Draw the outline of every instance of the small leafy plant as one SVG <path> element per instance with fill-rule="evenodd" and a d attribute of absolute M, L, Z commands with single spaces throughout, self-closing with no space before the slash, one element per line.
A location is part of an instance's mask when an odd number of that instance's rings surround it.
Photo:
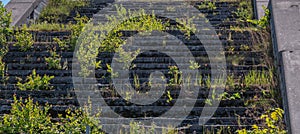
<path fill-rule="evenodd" d="M 35 68 L 32 72 L 32 74 L 28 76 L 27 77 L 25 81 L 25 83 L 21 83 L 22 81 L 22 79 L 21 78 L 17 78 L 18 80 L 17 87 L 21 90 L 49 90 L 53 88 L 50 85 L 50 80 L 54 78 L 54 76 L 49 76 L 45 75 L 42 77 L 37 74 L 36 75 L 36 71 Z"/>
<path fill-rule="evenodd" d="M 54 51 L 50 51 L 51 56 L 50 57 L 46 57 L 45 60 L 48 67 L 48 69 L 62 69 L 61 62 L 61 56 Z"/>
<path fill-rule="evenodd" d="M 251 1 L 247 0 L 242 0 L 240 3 L 238 8 L 236 12 L 234 12 L 239 19 L 239 21 L 243 22 L 247 22 L 246 21 L 253 18 L 253 14 Z"/>
<path fill-rule="evenodd" d="M 182 79 L 181 76 L 182 72 L 180 71 L 179 70 L 177 66 L 169 66 L 169 70 L 168 74 L 172 75 L 171 76 L 170 83 L 170 85 L 179 85 L 182 83 Z"/>
<path fill-rule="evenodd" d="M 178 29 L 183 32 L 184 32 L 184 35 L 185 33 L 187 39 L 189 39 L 192 33 L 195 33 L 196 29 L 196 27 L 193 23 L 193 19 L 194 19 L 193 17 L 191 18 L 177 19 L 175 20 L 181 24 L 177 24 Z"/>

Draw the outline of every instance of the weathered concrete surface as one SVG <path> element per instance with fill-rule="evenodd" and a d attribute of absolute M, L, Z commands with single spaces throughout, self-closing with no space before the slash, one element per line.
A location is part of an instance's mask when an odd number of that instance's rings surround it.
<path fill-rule="evenodd" d="M 282 58 L 283 64 L 286 89 L 286 94 L 285 94 L 288 98 L 288 105 L 289 111 L 291 132 L 294 134 L 298 134 L 300 131 L 300 113 L 299 115 L 300 107 L 300 90 L 299 86 L 300 78 L 300 51 L 296 51 L 292 52 L 293 51 L 289 51 L 285 52 L 282 52 Z"/>
<path fill-rule="evenodd" d="M 255 12 L 256 11 L 254 15 L 256 16 L 253 16 L 257 19 L 259 19 L 265 15 L 264 11 L 263 6 L 268 7 L 269 1 L 270 0 L 255 0 L 253 1 L 254 3 L 253 2 L 254 8 Z"/>
<path fill-rule="evenodd" d="M 14 26 L 18 26 L 22 24 L 27 21 L 27 17 L 28 19 L 32 14 L 34 10 L 39 4 L 42 0 L 11 0 L 5 7 L 8 11 L 12 11 L 12 21 L 11 25 Z"/>
<path fill-rule="evenodd" d="M 286 113 L 286 118 L 289 133 L 298 134 L 300 133 L 300 7 L 300 0 L 271 0 L 270 6 L 272 14 L 271 20 L 273 41 L 276 61 L 278 64 L 279 71 L 281 76 L 281 88 L 283 97 L 283 101 L 284 109 Z"/>

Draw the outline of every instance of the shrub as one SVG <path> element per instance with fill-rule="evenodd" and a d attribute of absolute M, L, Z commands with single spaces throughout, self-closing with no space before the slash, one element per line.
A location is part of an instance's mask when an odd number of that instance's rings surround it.
<path fill-rule="evenodd" d="M 53 76 L 49 76 L 45 75 L 42 77 L 37 74 L 35 70 L 33 70 L 31 75 L 27 76 L 26 80 L 25 80 L 26 82 L 25 83 L 21 83 L 22 79 L 18 78 L 19 82 L 18 80 L 17 87 L 21 90 L 48 90 L 53 88 L 50 85 L 49 87 L 50 83 L 49 81 L 55 77 Z"/>
<path fill-rule="evenodd" d="M 82 108 L 77 109 L 74 111 L 70 110 L 72 109 L 67 109 L 66 112 L 66 117 L 62 117 L 62 115 L 59 115 L 60 121 L 60 126 L 59 130 L 60 132 L 69 133 L 85 133 L 86 129 L 87 131 L 87 126 L 91 127 L 90 128 L 90 133 L 95 134 L 101 134 L 104 132 L 101 132 L 101 127 L 100 122 L 98 118 L 100 117 L 100 109 L 96 110 L 95 114 L 92 114 L 92 107 L 90 103 L 89 105 Z"/>
<path fill-rule="evenodd" d="M 16 44 L 15 42 L 14 46 L 18 46 L 19 47 L 21 51 L 25 51 L 29 50 L 32 46 L 34 42 L 32 38 L 32 35 L 29 33 L 24 30 L 26 29 L 20 29 L 22 30 L 17 30 L 16 35 Z"/>
<path fill-rule="evenodd" d="M 31 98 L 25 99 L 25 103 L 24 104 L 22 98 L 19 100 L 16 99 L 16 96 L 14 96 L 14 103 L 12 103 L 12 107 L 10 111 L 10 114 L 6 114 L 4 115 L 0 125 L 0 132 L 3 133 L 26 133 L 30 134 L 35 133 L 54 133 L 55 131 L 55 124 L 52 124 L 51 119 L 51 118 L 48 113 L 48 111 L 50 108 L 50 106 L 46 104 L 44 107 L 38 106 L 38 103 L 34 103 L 32 99 Z"/>
<path fill-rule="evenodd" d="M 19 101 L 14 95 L 14 101 L 11 105 L 12 107 L 9 114 L 5 114 L 0 122 L 0 133 L 24 133 L 29 134 L 36 133 L 53 134 L 58 133 L 56 134 L 63 133 L 85 133 L 87 125 L 89 125 L 91 129 L 90 128 L 90 133 L 97 134 L 102 133 L 100 129 L 101 127 L 97 118 L 101 114 L 98 112 L 95 114 L 91 114 L 91 105 L 80 108 L 73 111 L 70 108 L 66 110 L 66 116 L 62 118 L 62 115 L 59 115 L 58 122 L 52 122 L 51 117 L 49 113 L 51 106 L 47 104 L 44 106 L 39 106 L 39 104 L 32 101 L 34 100 L 29 97 L 23 101 L 22 98 Z"/>
<path fill-rule="evenodd" d="M 11 12 L 7 12 L 7 10 L 5 9 L 3 4 L 1 2 L 0 5 L 0 44 L 1 46 L 5 44 L 6 44 L 7 39 L 5 38 L 11 34 L 11 30 L 10 26 L 11 20 Z"/>
<path fill-rule="evenodd" d="M 61 62 L 61 56 L 54 51 L 52 51 L 50 52 L 51 56 L 50 57 L 46 57 L 45 60 L 47 64 L 49 70 L 50 69 L 62 69 Z"/>

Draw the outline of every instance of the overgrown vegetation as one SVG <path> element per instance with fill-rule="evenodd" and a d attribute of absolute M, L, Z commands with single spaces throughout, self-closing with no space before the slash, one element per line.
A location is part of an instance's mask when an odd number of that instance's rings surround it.
<path fill-rule="evenodd" d="M 55 133 L 55 126 L 56 125 L 51 122 L 51 118 L 48 114 L 48 112 L 50 108 L 50 106 L 46 104 L 44 107 L 39 106 L 38 104 L 33 102 L 32 98 L 25 99 L 24 104 L 22 99 L 18 100 L 15 95 L 14 97 L 14 101 L 11 105 L 12 107 L 10 111 L 10 114 L 6 114 L 3 116 L 3 120 L 1 120 L 0 128 L 0 132 L 3 133 L 26 133 L 30 134 L 35 133 Z"/>
<path fill-rule="evenodd" d="M 124 62 L 126 62 L 133 56 L 130 54 L 128 54 L 128 51 L 124 51 L 124 49 L 121 49 L 123 44 L 125 44 L 125 41 L 121 39 L 122 33 L 121 35 L 120 31 L 142 31 L 144 32 L 158 30 L 156 31 L 161 31 L 166 30 L 166 27 L 170 24 L 166 23 L 162 23 L 160 20 L 156 19 L 155 15 L 147 15 L 144 10 L 140 10 L 135 12 L 131 11 L 127 11 L 124 7 L 120 7 L 116 6 L 117 10 L 117 16 L 107 16 L 109 22 L 105 24 L 97 26 L 97 30 L 104 31 L 108 31 L 112 30 L 111 32 L 106 34 L 104 33 L 99 34 L 95 33 L 93 29 L 84 29 L 87 31 L 81 39 L 79 39 L 80 46 L 77 55 L 79 62 L 80 60 L 81 69 L 80 76 L 88 77 L 91 72 L 89 69 L 91 66 L 95 66 L 97 62 L 93 61 L 98 55 L 99 52 L 115 52 L 116 50 L 121 54 L 125 54 L 128 56 L 120 58 L 126 58 Z M 122 24 L 118 24 L 117 19 L 126 20 Z M 90 38 L 84 38 L 88 36 Z M 102 39 L 106 39 L 103 42 Z M 90 45 L 84 45 L 88 43 Z M 131 53 L 136 53 L 135 51 Z M 140 16 L 137 18 L 135 17 Z"/>
<path fill-rule="evenodd" d="M 51 120 L 51 116 L 49 112 L 52 106 L 47 104 L 44 106 L 40 106 L 37 102 L 35 103 L 33 99 L 29 97 L 30 98 L 23 100 L 21 97 L 19 101 L 15 95 L 14 97 L 14 101 L 11 105 L 12 107 L 9 114 L 5 114 L 0 122 L 0 133 L 25 133 L 29 134 L 38 133 L 47 134 L 52 133 L 50 134 L 69 133 L 85 133 L 87 129 L 85 128 L 90 125 L 90 133 L 101 134 L 101 127 L 97 119 L 100 115 L 100 112 L 94 112 L 97 114 L 91 114 L 91 109 L 92 109 L 90 104 L 82 108 L 74 110 L 68 109 L 66 111 L 66 116 L 59 115 L 59 121 L 55 122 Z"/>
<path fill-rule="evenodd" d="M 263 122 L 263 124 L 259 126 L 257 125 L 253 125 L 251 130 L 242 129 L 237 131 L 238 134 L 286 134 L 287 132 L 285 129 L 285 127 L 283 117 L 284 112 L 283 110 L 279 108 L 274 108 L 276 109 L 269 110 L 262 115 L 261 114 L 260 118 Z"/>
<path fill-rule="evenodd" d="M 5 56 L 8 51 L 7 39 L 6 37 L 11 35 L 12 32 L 10 27 L 11 19 L 11 12 L 7 12 L 7 11 L 2 3 L 0 3 L 0 77 L 1 75 L 3 80 L 5 73 L 5 69 L 6 65 L 3 61 L 4 56 Z"/>
<path fill-rule="evenodd" d="M 259 29 L 265 29 L 269 26 L 270 22 L 270 10 L 263 6 L 264 12 L 265 10 L 265 15 L 261 18 L 257 20 L 255 19 L 253 19 L 253 10 L 251 1 L 247 0 L 242 0 L 240 3 L 238 8 L 236 12 L 233 12 L 237 15 L 238 19 L 239 22 L 243 22 L 242 24 L 237 27 L 231 27 L 232 30 L 238 30 L 242 29 L 255 30 L 255 31 Z M 245 25 L 246 24 L 248 25 Z"/>
<path fill-rule="evenodd" d="M 97 69 L 101 69 L 101 61 L 94 61 L 100 52 L 116 52 L 120 54 L 119 62 L 130 62 L 141 52 L 138 50 L 129 52 L 122 48 L 126 42 L 122 39 L 124 31 L 136 31 L 140 32 L 163 31 L 173 28 L 168 22 L 163 22 L 154 15 L 146 14 L 144 10 L 134 11 L 129 11 L 122 7 L 116 7 L 118 16 L 108 16 L 109 23 L 97 26 L 95 29 L 105 31 L 113 29 L 110 33 L 98 33 L 92 28 L 88 26 L 79 42 L 81 45 L 77 54 L 81 67 L 80 76 L 88 77 L 92 71 L 91 66 Z M 59 115 L 60 121 L 54 124 L 50 119 L 49 110 L 51 106 L 47 105 L 43 107 L 33 103 L 33 100 L 29 99 L 22 103 L 22 100 L 19 101 L 14 98 L 15 102 L 12 105 L 13 107 L 10 114 L 5 115 L 0 127 L 0 133 L 60 133 L 84 133 L 87 125 L 91 126 L 92 133 L 100 132 L 97 120 L 91 120 L 89 111 L 81 109 L 73 111 L 68 109 L 65 116 Z M 84 0 L 69 3 L 72 0 L 50 0 L 50 4 L 43 12 L 39 22 L 32 24 L 25 30 L 19 30 L 16 33 L 16 42 L 15 46 L 19 46 L 22 51 L 28 51 L 33 45 L 32 35 L 26 31 L 26 30 L 41 31 L 71 31 L 70 38 L 62 40 L 58 38 L 53 38 L 62 50 L 73 50 L 77 42 L 78 38 L 88 21 L 88 17 L 76 15 L 75 19 L 77 24 L 60 24 L 69 13 L 76 7 L 81 7 L 87 4 Z M 241 77 L 236 77 L 232 74 L 223 79 L 223 77 L 213 80 L 208 76 L 204 76 L 200 73 L 196 75 L 196 79 L 195 83 L 187 83 L 206 88 L 212 88 L 212 99 L 206 99 L 205 103 L 212 105 L 213 100 L 234 100 L 241 99 L 246 88 L 249 91 L 262 91 L 264 95 L 268 94 L 267 90 L 276 90 L 275 89 L 273 69 L 266 71 L 253 70 Z M 232 27 L 231 30 L 240 31 L 248 31 L 268 30 L 270 12 L 265 8 L 266 15 L 261 20 L 253 20 L 253 14 L 251 4 L 249 0 L 241 0 L 238 9 L 235 13 L 241 23 L 238 27 Z M 242 129 L 236 132 L 243 134 L 248 133 L 253 134 L 282 132 L 286 134 L 282 117 L 283 111 L 278 108 L 263 114 L 260 118 L 264 123 L 253 125 L 251 130 Z M 258 42 L 252 42 L 253 47 L 245 44 L 241 44 L 239 49 L 233 46 L 229 46 L 228 50 L 232 55 L 232 65 L 239 66 L 245 57 L 234 53 L 238 50 L 245 51 L 254 51 L 252 50 L 267 52 L 266 45 L 270 45 L 265 35 L 259 35 L 252 38 Z M 47 90 L 52 89 L 49 81 L 55 77 L 45 75 L 41 78 L 34 69 L 31 75 L 24 80 L 18 79 L 17 87 L 21 90 Z M 4 56 L 8 51 L 6 40 L 6 36 L 12 35 L 9 27 L 10 17 L 1 4 L 0 16 L 1 15 L 0 41 L 1 45 L 0 58 L 0 74 L 4 76 L 6 65 L 2 61 Z M 195 29 L 193 23 L 193 18 L 180 19 L 176 20 L 179 24 L 176 25 L 177 30 L 183 31 L 186 37 L 189 37 Z M 61 62 L 61 56 L 56 53 L 56 50 L 50 51 L 51 56 L 44 58 L 47 64 L 49 69 L 62 69 Z M 182 78 L 180 70 L 175 66 L 169 66 L 170 86 L 178 85 L 182 84 L 182 79 L 187 80 L 191 78 Z M 152 132 L 154 127 L 149 129 L 136 123 L 130 123 L 130 133 L 141 133 Z M 203 9 L 216 10 L 215 1 L 205 0 L 198 8 Z M 235 93 L 226 93 L 216 95 L 216 89 L 224 84 L 226 79 L 226 90 L 239 91 Z M 110 77 L 118 77 L 118 72 L 115 72 L 109 64 L 106 64 L 107 72 L 110 73 Z M 134 85 L 136 89 L 141 87 L 139 75 L 134 75 Z M 190 62 L 189 68 L 193 70 L 198 70 L 201 66 L 196 62 Z M 255 94 L 251 101 L 261 102 L 260 99 L 267 99 Z M 167 102 L 171 102 L 173 99 L 169 90 L 166 95 Z M 130 100 L 132 95 L 130 92 L 126 93 L 125 100 Z M 267 64 L 268 68 L 272 68 L 272 63 L 267 60 L 263 63 Z M 135 66 L 130 64 L 125 64 L 125 68 L 132 68 Z M 116 20 L 121 19 L 124 20 L 120 25 Z M 233 42 L 230 32 L 228 41 Z M 174 10 L 170 6 L 168 10 Z M 262 102 L 269 106 L 268 102 Z M 269 55 L 265 55 L 262 57 L 269 57 Z M 178 133 L 176 131 L 167 133 Z M 267 40 L 260 41 L 261 38 Z M 21 120 L 18 124 L 19 118 Z"/>
<path fill-rule="evenodd" d="M 58 23 L 63 21 L 66 20 L 67 16 L 69 16 L 72 10 L 73 10 L 77 7 L 81 7 L 85 6 L 89 4 L 87 0 L 53 0 L 49 0 L 47 5 L 42 11 L 39 18 L 40 22 Z"/>

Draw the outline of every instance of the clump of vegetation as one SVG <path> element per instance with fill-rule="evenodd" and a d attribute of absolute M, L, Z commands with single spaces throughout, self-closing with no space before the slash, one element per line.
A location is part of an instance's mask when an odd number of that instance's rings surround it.
<path fill-rule="evenodd" d="M 40 19 L 38 19 L 42 22 L 46 21 L 52 23 L 58 23 L 64 21 L 62 20 L 66 20 L 66 17 L 69 16 L 71 11 L 77 7 L 82 7 L 88 5 L 88 1 L 86 0 L 49 0 L 48 4 L 47 5 L 42 11 L 40 15 Z"/>
<path fill-rule="evenodd" d="M 182 73 L 178 68 L 177 66 L 169 66 L 169 70 L 168 74 L 172 75 L 171 76 L 171 78 L 169 82 L 170 85 L 180 85 L 182 83 L 182 79 L 181 75 Z"/>
<path fill-rule="evenodd" d="M 192 22 L 194 18 L 186 18 L 184 19 L 176 19 L 177 22 L 179 22 L 179 24 L 177 24 L 178 30 L 183 31 L 186 36 L 186 37 L 188 40 L 193 32 L 194 34 L 196 30 L 196 26 L 192 23 L 194 22 Z"/>
<path fill-rule="evenodd" d="M 256 125 L 253 125 L 251 130 L 242 129 L 237 131 L 238 134 L 276 134 L 274 133 L 282 134 L 286 134 L 287 132 L 285 129 L 284 121 L 283 120 L 283 116 L 284 112 L 282 109 L 278 108 L 276 108 L 268 111 L 262 115 L 261 114 L 260 118 L 263 122 L 263 124 L 259 126 L 255 124 Z"/>
<path fill-rule="evenodd" d="M 255 20 L 257 19 L 253 19 L 253 14 L 251 1 L 246 0 L 242 0 L 240 3 L 238 8 L 236 12 L 234 12 L 237 16 L 238 17 L 238 21 L 243 22 L 248 22 L 246 26 L 241 25 L 242 29 L 238 27 L 232 27 L 229 29 L 235 30 L 239 30 L 239 31 L 243 29 L 246 30 L 253 30 L 255 31 L 259 29 L 265 29 L 269 26 L 270 22 L 270 10 L 263 6 L 264 12 L 265 10 L 265 14 L 261 19 Z M 257 27 L 259 28 L 256 28 Z"/>
<path fill-rule="evenodd" d="M 29 50 L 32 46 L 34 42 L 32 37 L 32 33 L 31 35 L 30 33 L 25 30 L 27 29 L 20 29 L 22 30 L 17 30 L 15 37 L 16 39 L 16 44 L 15 42 L 14 46 L 18 46 L 21 51 L 25 51 Z"/>
<path fill-rule="evenodd" d="M 226 85 L 226 89 L 234 89 L 235 88 L 235 84 L 234 75 L 232 74 L 227 76 Z"/>
<path fill-rule="evenodd" d="M 135 31 L 144 32 L 161 31 L 166 30 L 169 25 L 169 23 L 168 22 L 164 23 L 163 24 L 161 20 L 157 19 L 155 14 L 154 13 L 151 15 L 147 15 L 144 10 L 134 11 L 127 10 L 123 7 L 121 6 L 116 6 L 117 10 L 117 16 L 107 16 L 109 22 L 99 28 L 103 31 L 111 30 L 112 28 L 112 31 L 106 35 L 101 35 L 101 37 L 106 37 L 104 41 L 100 44 L 100 51 L 104 51 L 113 52 L 123 44 L 126 42 L 119 37 L 124 36 L 119 32 L 122 31 Z M 120 24 L 115 20 L 119 20 L 117 19 L 126 20 Z M 116 28 L 114 27 L 117 26 Z"/>
<path fill-rule="evenodd" d="M 217 8 L 215 2 L 210 0 L 205 0 L 199 5 L 198 6 L 199 9 L 204 9 L 215 10 Z"/>
<path fill-rule="evenodd" d="M 50 57 L 46 57 L 45 60 L 47 65 L 49 69 L 62 69 L 61 62 L 61 56 L 54 51 L 50 51 L 50 55 L 51 55 Z"/>
<path fill-rule="evenodd" d="M 85 35 L 77 41 L 80 45 L 77 55 L 79 61 L 81 65 L 81 71 L 79 75 L 85 77 L 89 76 L 91 72 L 90 68 L 98 63 L 93 60 L 98 56 L 98 52 L 118 52 L 121 56 L 120 60 L 126 60 L 123 62 L 126 62 L 132 58 L 132 54 L 135 55 L 140 51 L 138 50 L 129 54 L 121 48 L 125 41 L 121 39 L 122 33 L 121 35 L 120 31 L 137 31 L 150 32 L 155 30 L 160 31 L 166 30 L 168 23 L 163 24 L 160 20 L 156 19 L 156 15 L 147 15 L 144 10 L 135 11 L 135 12 L 131 11 L 127 11 L 124 7 L 120 7 L 116 6 L 118 15 L 116 16 L 107 16 L 110 21 L 104 24 L 97 27 L 99 31 L 110 31 L 110 33 L 105 33 L 103 32 L 100 34 L 95 33 L 94 29 L 85 29 L 86 33 L 80 35 Z M 120 18 L 125 21 L 121 24 L 118 24 L 117 20 Z M 134 17 L 139 16 L 138 19 Z M 125 55 L 127 57 L 121 57 Z M 104 39 L 103 41 L 100 39 Z"/>
<path fill-rule="evenodd" d="M 25 79 L 25 83 L 22 83 L 23 80 L 21 78 L 17 78 L 18 80 L 17 87 L 21 90 L 49 90 L 53 88 L 50 85 L 50 80 L 54 78 L 54 76 L 49 76 L 45 75 L 42 77 L 37 74 L 36 75 L 36 71 L 35 68 L 32 72 L 32 74 L 26 77 L 28 78 Z"/>
<path fill-rule="evenodd" d="M 1 82 L 5 80 L 5 75 L 6 63 L 4 62 L 3 61 L 4 56 L 7 54 L 8 50 L 7 39 L 6 37 L 10 36 L 12 33 L 12 31 L 10 27 L 11 19 L 11 12 L 7 12 L 7 11 L 2 3 L 0 3 L 0 76 L 2 76 Z M 6 78 L 8 78 L 7 76 Z"/>
<path fill-rule="evenodd" d="M 78 13 L 76 17 L 73 18 L 76 20 L 76 24 L 69 24 L 67 25 L 67 29 L 69 29 L 70 27 L 71 35 L 68 39 L 64 40 L 60 40 L 59 38 L 55 38 L 53 39 L 57 44 L 58 42 L 59 47 L 63 50 L 65 49 L 70 50 L 74 50 L 78 39 L 81 33 L 83 28 L 84 28 L 86 24 L 89 20 L 86 16 L 80 16 Z M 96 42 L 97 40 L 98 42 L 97 38 L 94 38 Z M 90 36 L 93 37 L 95 36 Z"/>
<path fill-rule="evenodd" d="M 265 14 L 262 18 L 258 20 L 254 20 L 248 19 L 247 21 L 253 24 L 254 25 L 255 25 L 261 28 L 265 29 L 269 26 L 270 22 L 270 13 L 269 9 L 267 9 L 264 5 L 263 7 Z"/>
<path fill-rule="evenodd" d="M 239 19 L 239 21 L 243 22 L 247 22 L 247 20 L 249 20 L 253 19 L 253 13 L 251 1 L 247 0 L 243 0 L 239 3 L 239 7 L 238 7 L 236 12 L 234 12 L 237 16 Z"/>
<path fill-rule="evenodd" d="M 96 118 L 100 116 L 100 112 L 96 112 L 96 114 L 91 114 L 91 110 L 92 108 L 90 104 L 82 108 L 78 109 L 72 111 L 70 108 L 66 110 L 66 116 L 59 115 L 58 122 L 53 122 L 51 119 L 51 115 L 49 114 L 49 110 L 51 106 L 47 104 L 43 106 L 39 106 L 39 104 L 34 102 L 30 97 L 28 99 L 22 100 L 22 97 L 19 101 L 15 95 L 14 97 L 14 101 L 11 105 L 12 107 L 9 114 L 5 114 L 0 122 L 0 133 L 26 133 L 30 134 L 35 133 L 49 133 L 53 134 L 66 133 L 85 133 L 88 125 L 90 128 L 90 133 L 101 134 L 101 127 L 98 119 Z"/>
<path fill-rule="evenodd" d="M 3 133 L 26 133 L 30 134 L 35 133 L 55 133 L 55 129 L 56 125 L 51 122 L 51 118 L 48 112 L 50 108 L 50 106 L 46 104 L 44 107 L 38 106 L 38 104 L 33 102 L 32 98 L 25 99 L 25 103 L 23 103 L 22 97 L 19 101 L 14 95 L 14 102 L 10 105 L 12 106 L 10 114 L 6 114 L 3 116 L 3 120 L 1 120 L 0 125 L 0 132 Z"/>
<path fill-rule="evenodd" d="M 263 87 L 270 86 L 271 82 L 273 78 L 273 74 L 271 70 L 270 71 L 266 71 L 262 70 L 262 71 L 255 70 L 251 70 L 248 74 L 246 74 L 244 79 L 243 84 L 245 84 L 245 87 L 250 88 L 252 86 Z"/>
<path fill-rule="evenodd" d="M 58 127 L 59 126 L 58 130 L 59 132 L 68 133 L 87 133 L 88 130 L 90 132 L 88 133 L 97 134 L 105 134 L 103 133 L 105 132 L 101 131 L 101 125 L 99 119 L 101 113 L 100 111 L 102 110 L 98 109 L 94 110 L 96 111 L 92 111 L 92 105 L 90 101 L 89 100 L 88 104 L 81 108 L 73 110 L 69 109 L 66 110 L 66 116 L 64 117 L 61 115 L 59 115 L 59 119 L 60 119 L 59 123 Z M 89 130 L 86 128 L 89 127 Z"/>

